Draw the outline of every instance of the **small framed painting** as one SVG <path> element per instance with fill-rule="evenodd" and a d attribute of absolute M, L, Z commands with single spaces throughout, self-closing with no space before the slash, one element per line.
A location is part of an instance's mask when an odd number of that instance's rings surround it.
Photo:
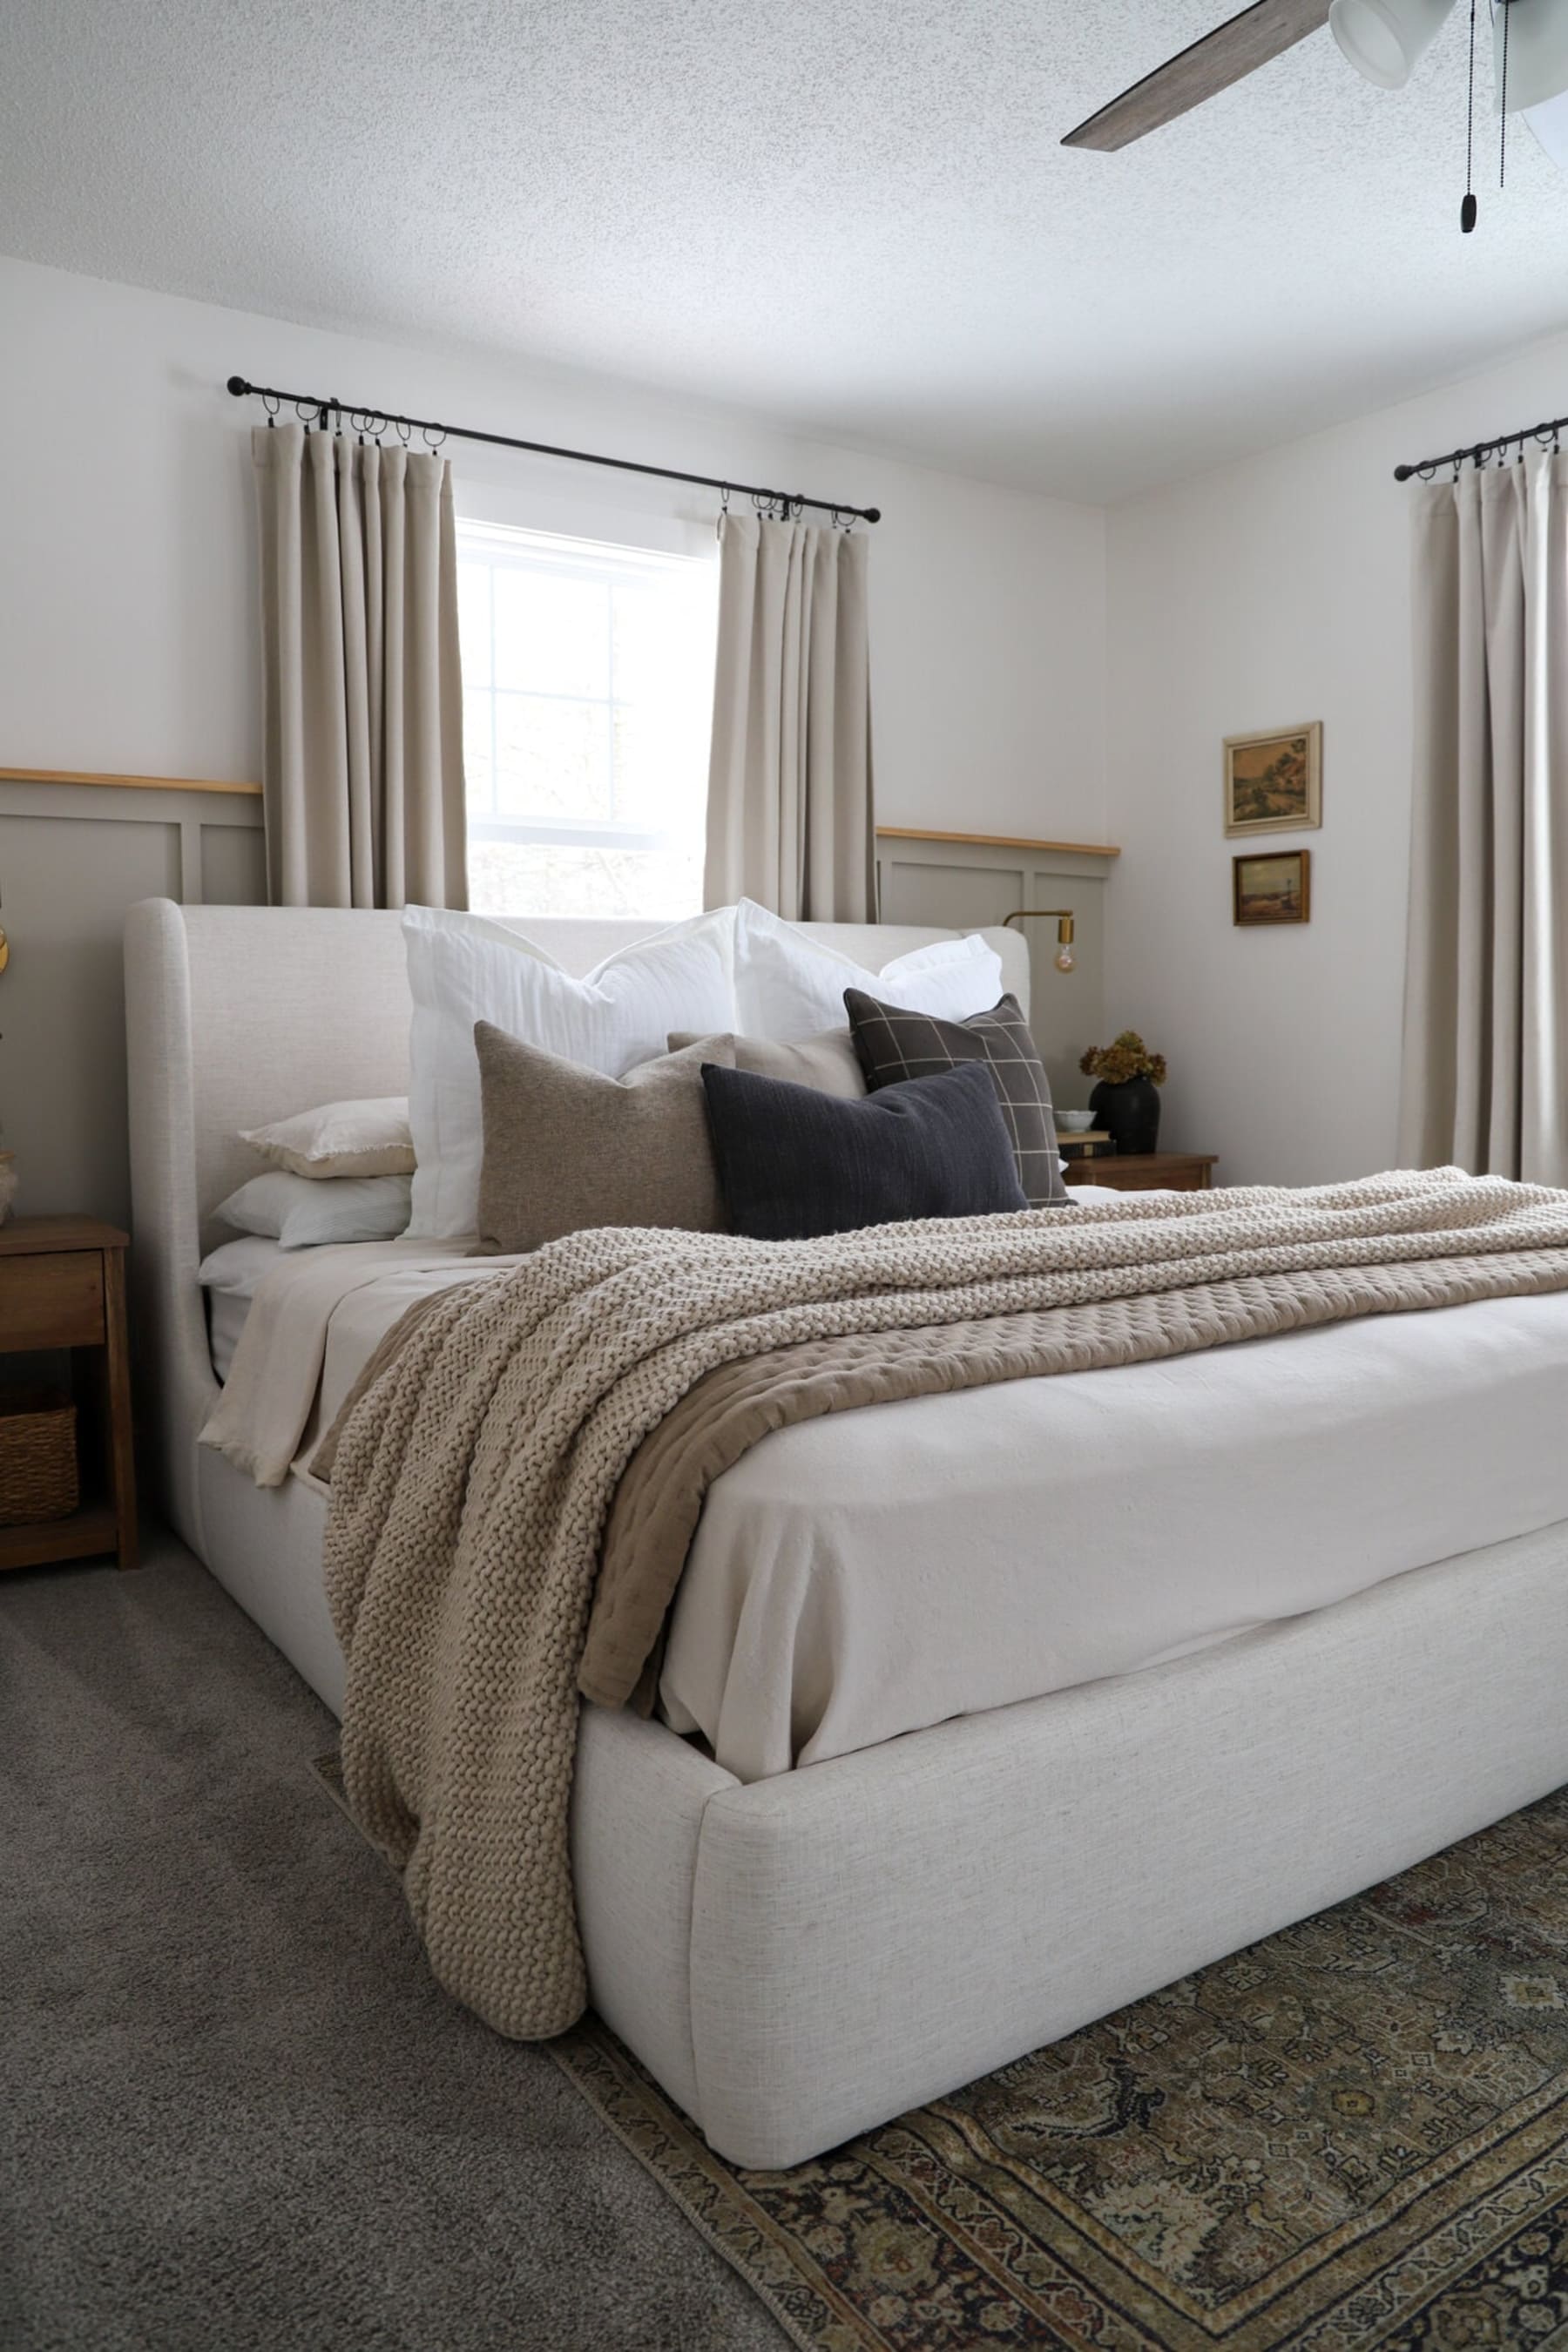
<path fill-rule="evenodd" d="M 1236 926 L 1247 926 L 1305 923 L 1310 919 L 1310 851 L 1297 850 L 1286 853 L 1241 855 L 1233 857 L 1233 917 Z"/>
<path fill-rule="evenodd" d="M 1297 728 L 1225 739 L 1225 833 L 1230 836 L 1319 828 L 1321 824 L 1321 721 Z"/>

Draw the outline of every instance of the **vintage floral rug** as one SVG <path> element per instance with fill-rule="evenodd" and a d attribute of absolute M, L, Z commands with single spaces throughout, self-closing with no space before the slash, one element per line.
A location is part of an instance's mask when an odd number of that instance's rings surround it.
<path fill-rule="evenodd" d="M 1568 2347 L 1568 1790 L 1396 1878 L 786 2175 L 741 2171 L 720 2160 L 606 2029 L 592 2019 L 550 2047 L 572 2080 L 808 2352 L 967 2352 L 984 2347 L 1106 2347 L 1106 2352 L 1481 2352 L 1481 2347 Z"/>

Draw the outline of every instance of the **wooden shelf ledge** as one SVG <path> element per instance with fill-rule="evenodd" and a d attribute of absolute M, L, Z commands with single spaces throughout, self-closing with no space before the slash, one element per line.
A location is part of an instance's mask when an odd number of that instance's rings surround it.
<path fill-rule="evenodd" d="M 91 772 L 63 772 L 28 767 L 0 767 L 0 782 L 186 792 L 260 797 L 263 789 L 259 782 L 167 776 Z"/>
<path fill-rule="evenodd" d="M 953 832 L 879 825 L 876 832 L 879 839 L 920 841 L 973 846 L 992 846 L 1028 851 L 1115 858 L 1121 855 L 1120 846 L 1114 845 L 965 832 Z"/>

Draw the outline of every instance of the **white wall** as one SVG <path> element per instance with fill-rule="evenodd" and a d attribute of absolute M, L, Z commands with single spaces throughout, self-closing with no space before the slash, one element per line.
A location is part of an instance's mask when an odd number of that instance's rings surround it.
<path fill-rule="evenodd" d="M 1393 466 L 1568 410 L 1568 340 L 1558 340 L 1438 392 L 1110 511 L 1109 549 L 1109 837 L 1125 845 L 1108 891 L 1110 1025 L 1135 1025 L 1171 1059 L 1163 1141 L 1222 1153 L 1221 1177 L 1231 1181 L 1328 1181 L 1388 1166 L 1394 1160 L 1410 789 L 1411 725 L 1406 490 L 1392 480 Z M 1316 719 L 1324 721 L 1323 825 L 1319 832 L 1249 842 L 1224 838 L 1220 746 L 1224 736 Z M 1302 928 L 1235 930 L 1230 919 L 1231 855 L 1241 849 L 1300 844 L 1312 851 L 1311 921 Z"/>
<path fill-rule="evenodd" d="M 697 413 L 627 386 L 486 358 L 367 342 L 0 259 L 0 765 L 255 778 L 259 759 L 248 431 L 260 412 L 221 391 L 228 373 L 536 437 L 883 507 L 874 561 L 874 687 L 879 814 L 888 824 L 1103 839 L 1104 520 L 1100 510 L 995 489 L 875 457 L 819 446 L 730 415 Z M 714 496 L 455 444 L 455 471 L 472 508 L 491 485 L 511 509 L 535 501 L 544 528 L 615 526 L 637 513 L 710 522 Z"/>

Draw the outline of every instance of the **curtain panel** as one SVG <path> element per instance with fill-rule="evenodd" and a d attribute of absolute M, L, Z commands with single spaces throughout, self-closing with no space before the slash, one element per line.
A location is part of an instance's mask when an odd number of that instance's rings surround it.
<path fill-rule="evenodd" d="M 1568 1004 L 1568 457 L 1533 455 L 1522 464 L 1466 471 L 1458 481 L 1422 488 L 1414 518 L 1415 699 L 1414 801 L 1400 1150 L 1405 1164 L 1455 1162 L 1472 1171 L 1568 1186 L 1568 1104 L 1564 1064 Z"/>
<path fill-rule="evenodd" d="M 255 428 L 252 442 L 259 506 L 264 723 L 263 779 L 269 900 L 275 904 L 397 908 L 409 901 L 462 909 L 468 899 L 455 518 L 449 462 L 441 457 L 293 425 Z"/>
<path fill-rule="evenodd" d="M 716 908 L 747 896 L 787 919 L 863 922 L 875 919 L 874 825 L 868 612 L 868 541 L 862 533 L 750 516 L 726 516 L 721 522 L 721 584 L 704 883 L 705 905 Z"/>

